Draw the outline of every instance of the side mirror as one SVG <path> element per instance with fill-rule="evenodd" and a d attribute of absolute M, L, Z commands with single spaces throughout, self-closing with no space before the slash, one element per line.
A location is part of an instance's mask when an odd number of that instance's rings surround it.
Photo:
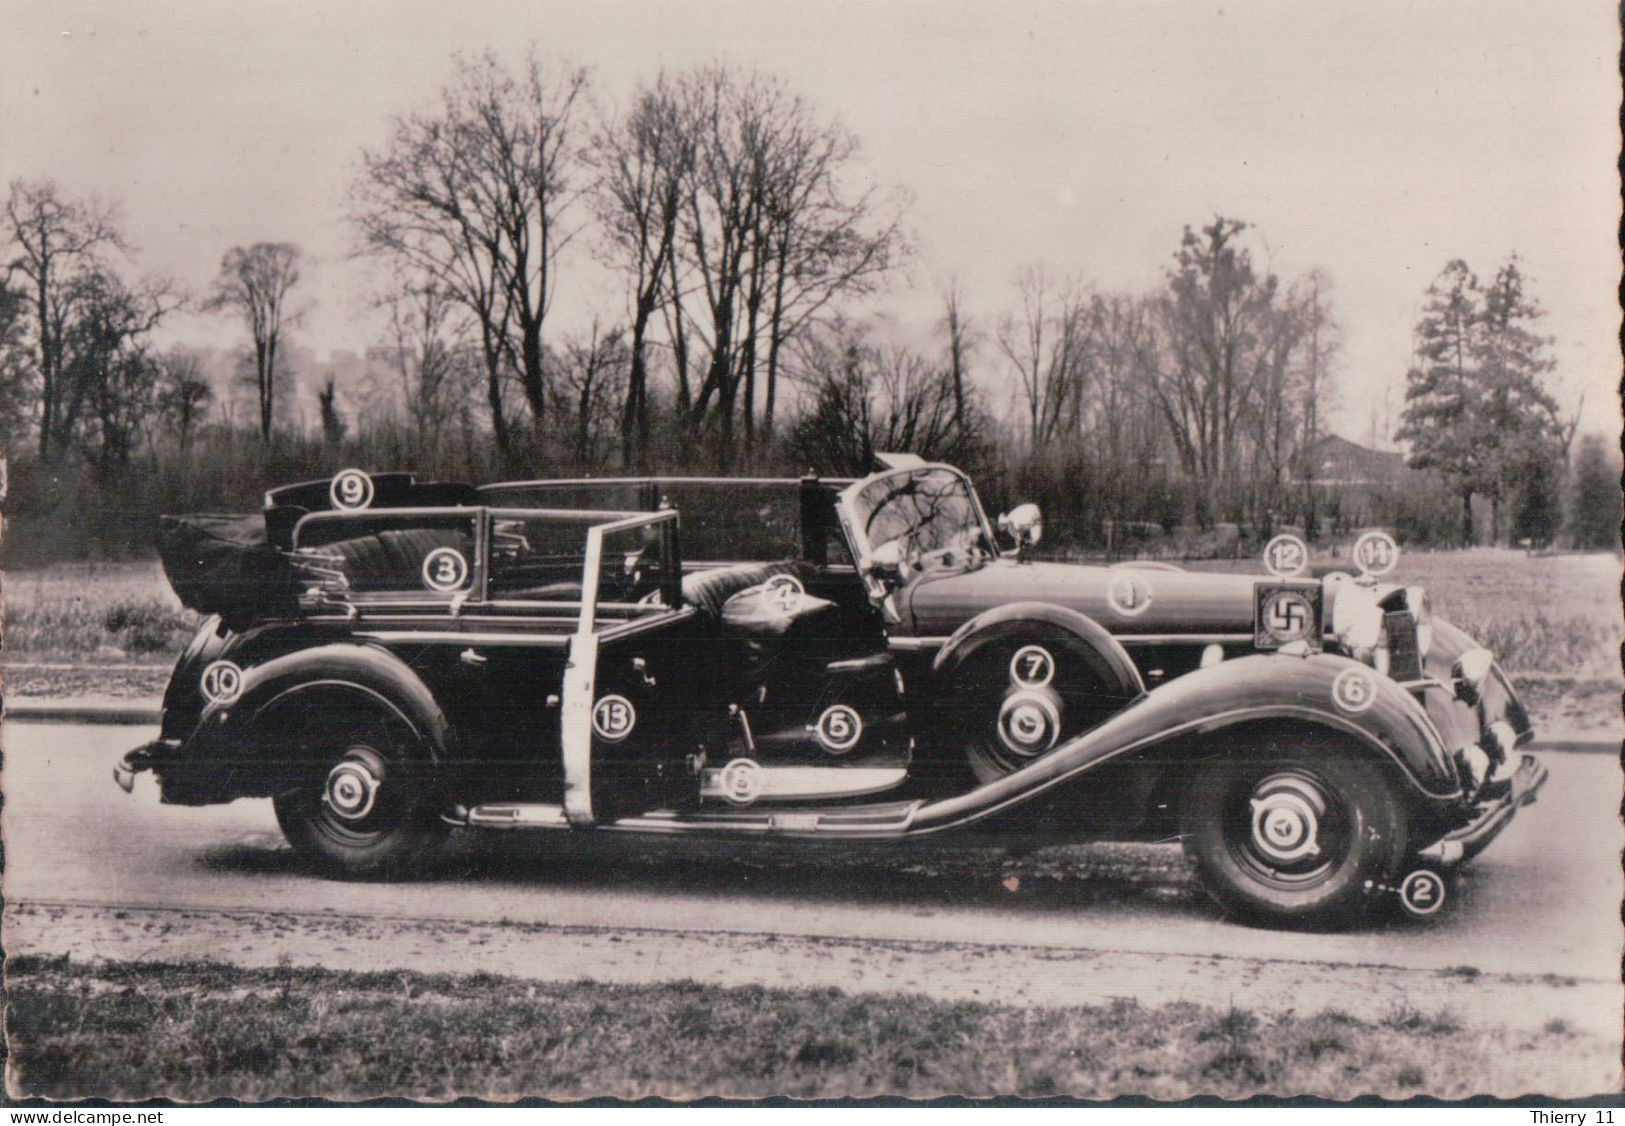
<path fill-rule="evenodd" d="M 999 516 L 997 522 L 999 530 L 1009 535 L 1014 542 L 1019 552 L 1036 545 L 1041 541 L 1043 530 L 1043 520 L 1041 511 L 1036 504 L 1026 503 L 1017 506 L 1009 512 Z"/>
<path fill-rule="evenodd" d="M 896 581 L 900 578 L 903 559 L 903 548 L 899 540 L 894 539 L 883 543 L 876 547 L 871 554 L 870 572 L 878 577 Z"/>

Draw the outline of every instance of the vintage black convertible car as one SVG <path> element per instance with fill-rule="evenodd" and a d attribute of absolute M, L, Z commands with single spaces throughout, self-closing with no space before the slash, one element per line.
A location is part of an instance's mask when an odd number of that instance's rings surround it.
<path fill-rule="evenodd" d="M 1030 504 L 990 522 L 970 481 L 956 469 L 901 455 L 859 481 L 659 478 L 454 485 L 356 471 L 271 491 L 255 516 L 166 518 L 159 548 L 182 601 L 211 615 L 178 663 L 165 697 L 160 738 L 126 755 L 114 775 L 127 791 L 138 771 L 154 770 L 166 803 L 201 804 L 268 796 L 292 846 L 338 876 L 397 873 L 448 827 L 682 834 L 903 841 L 952 831 L 1021 847 L 1101 837 L 1182 841 L 1204 885 L 1225 908 L 1279 922 L 1345 920 L 1392 902 L 1421 917 L 1441 909 L 1455 868 L 1487 845 L 1544 783 L 1544 767 L 1515 749 L 1533 736 L 1527 715 L 1491 654 L 1432 612 L 1422 589 L 1386 582 L 1398 551 L 1378 532 L 1356 547 L 1361 572 L 1302 578 L 1309 552 L 1290 536 L 1271 541 L 1261 575 L 1186 572 L 1168 564 L 1068 565 L 1030 560 L 1042 523 Z"/>

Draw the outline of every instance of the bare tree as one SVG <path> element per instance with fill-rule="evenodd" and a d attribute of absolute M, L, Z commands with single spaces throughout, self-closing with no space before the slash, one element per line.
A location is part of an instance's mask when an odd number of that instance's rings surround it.
<path fill-rule="evenodd" d="M 173 349 L 157 360 L 159 380 L 158 410 L 174 429 L 181 451 L 189 450 L 193 434 L 213 394 L 213 389 L 205 377 L 201 361 L 195 353 L 179 349 Z"/>
<path fill-rule="evenodd" d="M 1157 308 L 1161 345 L 1150 388 L 1166 421 L 1187 476 L 1194 482 L 1198 521 L 1206 523 L 1213 491 L 1235 479 L 1245 436 L 1242 423 L 1283 373 L 1297 330 L 1297 319 L 1279 302 L 1280 286 L 1276 276 L 1255 271 L 1249 251 L 1236 241 L 1248 224 L 1220 216 L 1198 233 L 1187 227 Z"/>
<path fill-rule="evenodd" d="M 446 427 L 467 417 L 481 382 L 468 340 L 470 332 L 465 310 L 446 295 L 437 283 L 407 279 L 380 300 L 387 317 L 387 333 L 381 349 L 398 387 L 413 445 L 420 453 L 439 454 Z"/>
<path fill-rule="evenodd" d="M 588 77 L 584 69 L 566 65 L 552 76 L 533 52 L 515 74 L 490 53 L 460 57 L 434 111 L 400 116 L 385 148 L 364 153 L 353 218 L 365 252 L 384 255 L 433 284 L 471 313 L 480 338 L 495 439 L 504 454 L 512 449 L 511 426 L 504 409 L 503 382 L 517 378 L 538 435 L 545 416 L 548 383 L 543 327 L 554 296 L 559 253 L 577 232 L 571 213 L 584 187 L 578 175 Z"/>
<path fill-rule="evenodd" d="M 962 402 L 958 399 L 952 369 L 906 348 L 877 346 L 868 339 L 865 327 L 836 320 L 831 326 L 804 336 L 798 347 L 798 378 L 813 388 L 813 406 L 796 421 L 789 434 L 790 449 L 801 462 L 825 473 L 860 475 L 872 471 L 875 452 L 902 451 L 973 467 L 988 452 L 988 419 L 968 387 Z"/>
<path fill-rule="evenodd" d="M 561 427 L 568 421 L 568 441 L 574 463 L 582 471 L 596 471 L 610 459 L 606 441 L 615 431 L 617 417 L 623 417 L 614 374 L 626 367 L 627 345 L 624 331 L 619 328 L 604 329 L 596 317 L 587 332 L 568 340 L 556 364 L 559 373 L 558 388 L 561 398 L 567 397 L 572 414 L 559 417 Z"/>
<path fill-rule="evenodd" d="M 0 278 L 0 446 L 10 449 L 25 440 L 33 414 L 35 397 L 33 385 L 34 355 L 28 339 L 29 295 L 19 286 L 10 285 Z"/>
<path fill-rule="evenodd" d="M 640 89 L 626 118 L 605 124 L 594 145 L 600 177 L 596 208 L 608 244 L 629 270 L 632 293 L 627 382 L 620 425 L 623 464 L 629 466 L 646 456 L 650 435 L 648 346 L 650 329 L 670 290 L 686 186 L 693 171 L 695 136 L 676 88 L 664 74 L 652 86 Z"/>
<path fill-rule="evenodd" d="M 964 420 L 967 406 L 968 369 L 971 355 L 977 343 L 978 333 L 963 310 L 963 296 L 957 281 L 951 281 L 943 293 L 944 312 L 941 324 L 947 338 L 947 358 L 954 398 L 956 420 Z"/>
<path fill-rule="evenodd" d="M 1056 282 L 1042 265 L 1024 268 L 1016 277 L 1021 304 L 1020 313 L 1003 317 L 996 332 L 999 346 L 1016 374 L 1030 442 L 1036 450 L 1049 444 L 1068 421 L 1075 430 L 1080 423 L 1084 392 L 1089 373 L 1085 316 L 1086 299 L 1082 285 L 1074 281 Z"/>
<path fill-rule="evenodd" d="M 1313 535 L 1319 524 L 1318 500 L 1312 483 L 1315 471 L 1312 455 L 1322 436 L 1325 416 L 1335 403 L 1336 389 L 1334 381 L 1337 357 L 1342 345 L 1341 330 L 1330 308 L 1330 280 L 1317 268 L 1306 276 L 1298 294 L 1298 308 L 1302 323 L 1301 373 L 1299 383 L 1301 428 L 1296 455 L 1297 466 L 1303 485 L 1302 510 L 1307 527 Z"/>
<path fill-rule="evenodd" d="M 6 264 L 7 275 L 20 274 L 26 281 L 33 309 L 35 351 L 40 398 L 39 453 L 43 460 L 65 451 L 52 445 L 64 430 L 60 417 L 66 392 L 63 383 L 65 336 L 75 316 L 74 300 L 89 291 L 81 284 L 83 277 L 102 268 L 105 251 L 128 249 L 117 223 L 117 208 L 94 199 L 74 200 L 65 197 L 54 181 L 14 180 L 9 186 L 6 206 L 7 234 L 16 251 Z"/>
<path fill-rule="evenodd" d="M 206 307 L 218 311 L 231 311 L 241 316 L 249 329 L 253 347 L 253 379 L 257 395 L 262 442 L 270 441 L 276 401 L 279 350 L 285 332 L 299 324 L 304 310 L 292 306 L 288 295 L 301 278 L 302 252 L 295 243 L 261 242 L 245 247 L 234 247 L 226 252 Z"/>
<path fill-rule="evenodd" d="M 77 276 L 66 304 L 76 312 L 63 334 L 61 380 L 64 392 L 55 423 L 54 444 L 63 451 L 76 439 L 100 476 L 107 478 L 127 465 L 144 428 L 156 412 L 159 368 L 150 346 L 150 333 L 179 303 L 165 282 L 147 281 L 131 286 L 109 272 L 95 271 Z"/>
<path fill-rule="evenodd" d="M 731 456 L 736 419 L 742 416 L 747 439 L 755 432 L 758 391 L 762 391 L 764 428 L 773 426 L 784 346 L 839 298 L 868 291 L 904 252 L 899 214 L 874 191 L 853 193 L 847 186 L 858 154 L 857 140 L 836 123 L 818 121 L 810 107 L 776 79 L 711 66 L 679 79 L 684 118 L 695 134 L 693 170 L 686 190 L 669 306 L 680 405 L 685 403 L 692 430 L 715 418 L 724 462 Z M 696 343 L 708 352 L 691 401 L 690 360 Z"/>

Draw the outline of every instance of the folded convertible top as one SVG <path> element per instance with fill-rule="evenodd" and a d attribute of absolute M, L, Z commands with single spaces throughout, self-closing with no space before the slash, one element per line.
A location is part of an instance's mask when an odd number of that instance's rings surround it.
<path fill-rule="evenodd" d="M 200 613 L 221 615 L 229 627 L 239 628 L 253 619 L 294 613 L 299 589 L 288 558 L 268 541 L 266 515 L 258 514 L 202 514 L 161 517 L 157 546 L 166 576 L 183 605 Z"/>

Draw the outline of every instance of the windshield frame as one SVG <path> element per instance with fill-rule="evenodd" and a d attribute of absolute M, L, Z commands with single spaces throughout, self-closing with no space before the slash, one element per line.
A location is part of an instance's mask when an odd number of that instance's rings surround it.
<path fill-rule="evenodd" d="M 859 527 L 857 501 L 860 493 L 877 483 L 889 479 L 933 473 L 947 473 L 960 479 L 970 500 L 977 524 L 984 539 L 989 559 L 997 557 L 998 543 L 973 482 L 965 473 L 953 466 L 943 463 L 929 463 L 922 466 L 897 468 L 869 475 L 854 482 L 841 491 L 836 500 L 836 511 L 858 571 L 873 596 L 882 598 L 886 592 L 875 576 L 872 546 L 866 531 Z"/>

